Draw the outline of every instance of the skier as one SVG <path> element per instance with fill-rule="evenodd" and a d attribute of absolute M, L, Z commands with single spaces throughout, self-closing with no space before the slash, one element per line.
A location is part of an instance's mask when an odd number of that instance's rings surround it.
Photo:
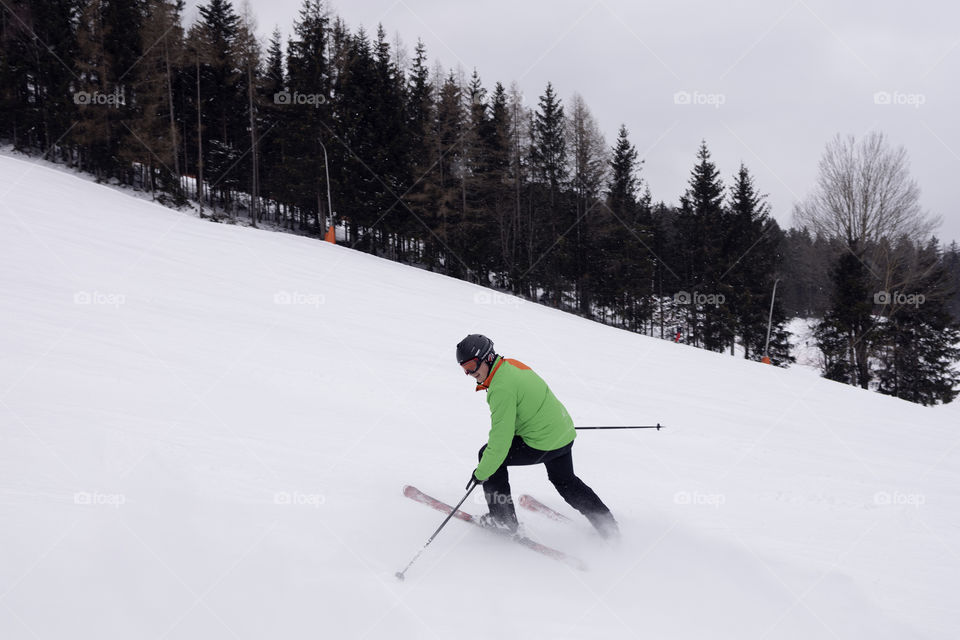
<path fill-rule="evenodd" d="M 541 377 L 523 363 L 496 355 L 492 341 L 483 335 L 470 334 L 457 345 L 457 360 L 466 374 L 477 380 L 476 391 L 485 390 L 491 413 L 491 427 L 487 444 L 479 450 L 479 463 L 467 485 L 473 482 L 482 483 L 489 513 L 481 516 L 481 524 L 517 533 L 518 523 L 509 483 L 508 466 L 545 464 L 548 478 L 566 502 L 585 516 L 604 539 L 619 537 L 619 528 L 610 511 L 593 490 L 574 474 L 572 455 L 573 442 L 576 435 L 572 418 Z"/>

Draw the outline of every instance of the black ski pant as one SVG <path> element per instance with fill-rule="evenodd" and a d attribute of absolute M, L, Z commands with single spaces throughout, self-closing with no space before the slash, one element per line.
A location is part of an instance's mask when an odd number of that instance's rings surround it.
<path fill-rule="evenodd" d="M 515 436 L 504 463 L 483 484 L 484 494 L 491 514 L 496 521 L 515 524 L 517 520 L 509 483 L 508 466 L 518 466 L 539 464 L 543 463 L 546 467 L 548 478 L 561 496 L 569 505 L 584 515 L 598 529 L 613 519 L 608 508 L 590 487 L 575 475 L 573 466 L 572 453 L 573 442 L 561 448 L 549 451 L 543 451 L 532 448 L 523 441 L 521 437 Z M 486 448 L 485 444 L 479 451 L 480 458 Z"/>

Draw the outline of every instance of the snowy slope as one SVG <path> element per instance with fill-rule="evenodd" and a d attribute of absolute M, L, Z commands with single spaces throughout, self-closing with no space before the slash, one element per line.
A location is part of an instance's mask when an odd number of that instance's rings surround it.
<path fill-rule="evenodd" d="M 782 370 L 616 330 L 443 277 L 310 239 L 210 223 L 157 206 L 50 166 L 0 155 L 0 634 L 2 638 L 735 638 L 953 638 L 960 627 L 960 434 L 956 407 L 929 409 L 822 380 L 801 370 Z M 452 522 L 399 584 L 394 578 L 439 523 L 440 515 L 401 497 L 406 482 L 448 501 L 458 500 L 489 428 L 486 403 L 454 363 L 454 344 L 470 331 L 490 334 L 503 354 L 521 359 L 544 376 L 581 425 L 662 422 L 665 431 L 581 432 L 575 448 L 578 472 L 613 509 L 625 533 L 619 548 L 603 546 L 582 518 L 566 526 L 521 513 L 532 536 L 582 557 L 591 567 L 583 574 L 458 522 Z M 575 516 L 549 486 L 541 467 L 512 471 L 513 486 Z"/>

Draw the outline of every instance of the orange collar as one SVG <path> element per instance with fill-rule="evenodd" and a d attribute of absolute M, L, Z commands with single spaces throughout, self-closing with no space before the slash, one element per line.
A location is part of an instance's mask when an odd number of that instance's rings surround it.
<path fill-rule="evenodd" d="M 483 382 L 477 385 L 475 391 L 487 390 L 489 387 L 495 374 L 504 361 L 504 358 L 501 357 Z"/>

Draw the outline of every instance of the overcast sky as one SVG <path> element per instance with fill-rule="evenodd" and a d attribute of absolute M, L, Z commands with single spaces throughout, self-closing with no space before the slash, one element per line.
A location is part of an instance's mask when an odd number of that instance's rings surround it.
<path fill-rule="evenodd" d="M 337 0 L 328 4 L 353 30 L 362 25 L 372 37 L 381 22 L 393 41 L 397 34 L 410 52 L 420 37 L 432 62 L 470 73 L 476 68 L 486 88 L 516 81 L 533 107 L 549 80 L 566 103 L 575 92 L 583 96 L 612 146 L 622 122 L 645 163 L 640 176 L 650 185 L 654 199 L 676 204 L 685 188 L 700 140 L 705 139 L 727 185 L 742 160 L 755 176 L 759 189 L 768 194 L 774 215 L 783 226 L 792 226 L 793 205 L 812 190 L 824 145 L 837 133 L 859 136 L 875 128 L 887 134 L 890 143 L 906 147 L 925 209 L 944 218 L 938 235 L 946 242 L 960 239 L 960 210 L 956 195 L 960 174 L 960 3 L 951 2 L 831 2 L 824 0 L 741 0 L 733 2 L 679 2 L 504 0 Z M 287 37 L 298 14 L 302 0 L 249 0 L 265 43 L 276 25 Z M 197 0 L 191 0 L 186 13 L 188 23 L 195 20 Z"/>

